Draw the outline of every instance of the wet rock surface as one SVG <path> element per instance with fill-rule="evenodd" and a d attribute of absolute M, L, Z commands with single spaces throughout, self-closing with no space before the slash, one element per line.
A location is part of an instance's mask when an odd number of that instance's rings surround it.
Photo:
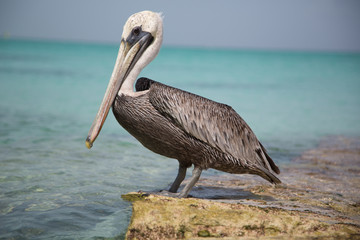
<path fill-rule="evenodd" d="M 280 177 L 284 184 L 273 186 L 253 176 L 225 174 L 214 178 L 201 179 L 191 193 L 192 198 L 182 199 L 176 199 L 154 195 L 144 196 L 140 193 L 132 193 L 122 196 L 128 200 L 133 201 L 133 213 L 127 234 L 127 239 L 192 239 L 213 238 L 280 239 L 360 239 L 360 138 L 330 137 L 321 142 L 318 148 L 304 152 L 301 156 L 293 160 L 290 164 L 281 166 L 282 173 Z"/>

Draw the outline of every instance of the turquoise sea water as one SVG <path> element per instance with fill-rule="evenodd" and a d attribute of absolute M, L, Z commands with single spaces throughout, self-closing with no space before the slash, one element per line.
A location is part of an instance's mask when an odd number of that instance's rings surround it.
<path fill-rule="evenodd" d="M 115 237 L 125 233 L 131 213 L 130 204 L 122 200 L 120 196 L 128 191 L 165 189 L 172 182 L 177 172 L 177 162 L 155 154 L 146 149 L 119 126 L 111 112 L 92 150 L 85 149 L 85 139 L 100 104 L 113 68 L 118 49 L 118 45 L 77 44 L 10 40 L 0 42 L 0 239 L 95 239 L 99 237 Z M 231 105 L 245 119 L 279 165 L 291 164 L 291 160 L 305 150 L 314 147 L 322 137 L 332 135 L 360 136 L 360 54 L 279 52 L 177 48 L 164 47 L 157 58 L 140 75 Z M 223 173 L 211 170 L 204 173 L 203 177 Z"/>

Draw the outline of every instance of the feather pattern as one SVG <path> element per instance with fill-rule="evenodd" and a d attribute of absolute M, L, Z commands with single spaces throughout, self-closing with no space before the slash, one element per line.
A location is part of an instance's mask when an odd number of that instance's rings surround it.
<path fill-rule="evenodd" d="M 265 148 L 260 143 L 251 129 L 247 124 L 230 106 L 212 101 L 206 98 L 153 81 L 149 93 L 149 101 L 159 112 L 188 134 L 198 139 L 216 149 L 232 156 L 234 161 L 239 165 L 242 160 L 247 165 L 259 166 L 278 173 L 280 172 L 276 165 L 266 152 Z"/>

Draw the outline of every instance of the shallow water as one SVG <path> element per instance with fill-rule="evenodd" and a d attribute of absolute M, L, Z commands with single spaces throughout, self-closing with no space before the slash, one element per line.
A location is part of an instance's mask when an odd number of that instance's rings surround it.
<path fill-rule="evenodd" d="M 115 61 L 118 45 L 79 44 L 24 41 L 0 41 L 0 238 L 63 239 L 83 239 L 118 236 L 125 232 L 131 213 L 130 204 L 120 199 L 121 194 L 131 191 L 164 189 L 169 185 L 177 173 L 177 162 L 152 153 L 143 147 L 118 125 L 111 113 L 91 151 L 86 149 L 84 141 L 103 96 Z M 305 150 L 314 147 L 323 136 L 334 135 L 360 136 L 360 54 L 302 53 L 174 48 L 164 47 L 158 57 L 140 75 L 231 105 L 246 120 L 280 166 L 284 164 L 291 164 L 290 160 Z M 223 173 L 209 170 L 203 176 L 215 175 Z"/>

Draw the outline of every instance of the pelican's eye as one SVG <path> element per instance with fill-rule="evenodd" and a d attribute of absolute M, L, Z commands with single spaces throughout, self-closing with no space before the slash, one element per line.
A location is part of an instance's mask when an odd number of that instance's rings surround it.
<path fill-rule="evenodd" d="M 135 26 L 131 31 L 131 32 L 127 38 L 126 41 L 130 46 L 132 46 L 148 33 L 148 32 L 143 31 L 141 26 Z"/>
<path fill-rule="evenodd" d="M 135 36 L 139 36 L 139 35 L 141 32 L 142 31 L 141 26 L 138 26 L 134 28 L 133 29 L 132 31 Z"/>

